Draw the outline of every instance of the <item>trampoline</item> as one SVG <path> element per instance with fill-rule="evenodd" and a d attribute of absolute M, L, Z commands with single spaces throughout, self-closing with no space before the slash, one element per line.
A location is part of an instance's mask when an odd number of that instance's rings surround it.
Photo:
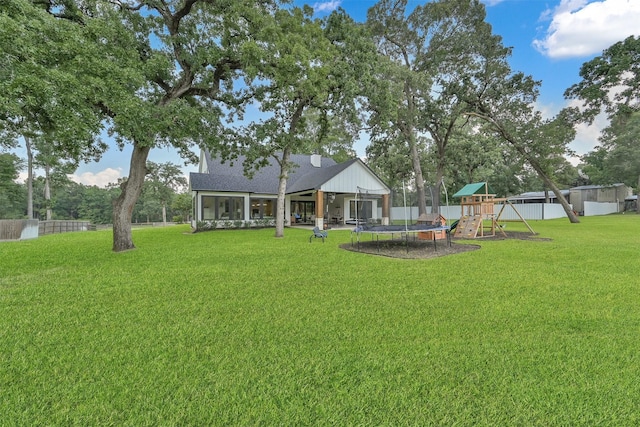
<path fill-rule="evenodd" d="M 354 245 L 354 235 L 359 249 L 360 249 L 360 237 L 363 233 L 371 235 L 371 240 L 376 242 L 379 252 L 380 235 L 390 235 L 392 240 L 394 240 L 394 235 L 400 235 L 400 240 L 404 239 L 406 248 L 408 253 L 409 247 L 409 236 L 411 235 L 415 241 L 419 233 L 431 232 L 434 248 L 437 252 L 437 245 L 436 232 L 443 231 L 446 233 L 446 244 L 451 245 L 451 238 L 450 231 L 451 227 L 439 224 L 418 224 L 414 225 L 360 225 L 352 230 L 351 238 L 352 246 Z"/>

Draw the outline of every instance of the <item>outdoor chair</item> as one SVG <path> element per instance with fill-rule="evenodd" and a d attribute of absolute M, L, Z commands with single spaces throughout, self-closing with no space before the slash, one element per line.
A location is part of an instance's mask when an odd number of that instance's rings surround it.
<path fill-rule="evenodd" d="M 324 243 L 324 239 L 328 237 L 328 233 L 325 231 L 321 231 L 317 226 L 313 228 L 313 233 L 309 238 L 309 242 L 311 243 L 313 238 L 321 238 L 323 243 Z"/>

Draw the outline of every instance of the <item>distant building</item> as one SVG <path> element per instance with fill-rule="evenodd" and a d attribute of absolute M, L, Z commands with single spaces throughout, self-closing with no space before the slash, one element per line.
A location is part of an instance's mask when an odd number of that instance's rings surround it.
<path fill-rule="evenodd" d="M 584 202 L 612 203 L 618 203 L 618 210 L 623 211 L 632 193 L 632 189 L 621 183 L 607 185 L 589 185 L 574 187 L 567 190 L 560 190 L 567 201 L 572 205 L 574 210 L 580 214 L 584 214 Z M 514 203 L 545 203 L 545 192 L 540 191 L 538 192 L 527 192 L 507 198 Z M 558 203 L 555 193 L 548 191 L 549 203 Z"/>
<path fill-rule="evenodd" d="M 622 211 L 637 211 L 637 195 L 632 195 L 625 198 L 624 210 Z"/>
<path fill-rule="evenodd" d="M 513 196 L 508 197 L 509 200 L 514 203 L 545 203 L 545 191 L 540 191 L 538 192 L 528 192 Z M 549 203 L 559 203 L 555 194 L 551 191 L 548 192 Z M 561 192 L 570 204 L 570 190 L 561 190 Z"/>
<path fill-rule="evenodd" d="M 584 211 L 584 202 L 618 203 L 618 211 L 623 211 L 625 206 L 625 199 L 632 195 L 632 189 L 621 183 L 607 185 L 591 185 L 575 187 L 570 189 L 570 196 L 573 209 L 581 215 Z"/>

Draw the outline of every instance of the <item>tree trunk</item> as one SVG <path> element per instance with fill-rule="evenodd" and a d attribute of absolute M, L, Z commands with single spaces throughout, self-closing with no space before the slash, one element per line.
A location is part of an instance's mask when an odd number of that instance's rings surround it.
<path fill-rule="evenodd" d="M 409 136 L 411 145 L 410 149 L 412 160 L 412 165 L 415 177 L 416 192 L 417 196 L 418 214 L 426 214 L 426 200 L 424 180 L 420 162 L 420 157 L 415 140 L 415 136 L 413 134 Z"/>
<path fill-rule="evenodd" d="M 404 91 L 407 103 L 407 113 L 408 121 L 401 126 L 402 131 L 409 145 L 413 171 L 414 171 L 416 190 L 418 210 L 419 215 L 426 214 L 426 201 L 424 181 L 416 139 L 414 122 L 415 112 L 415 105 L 412 90 L 407 80 L 406 82 L 405 80 Z M 408 61 L 405 57 L 406 63 L 408 63 Z"/>
<path fill-rule="evenodd" d="M 46 220 L 52 220 L 51 196 L 50 181 L 50 168 L 47 164 L 44 168 L 45 170 L 44 196 L 46 207 Z"/>
<path fill-rule="evenodd" d="M 166 202 L 164 201 L 162 201 L 162 216 L 163 226 L 165 226 L 167 225 L 166 212 Z"/>
<path fill-rule="evenodd" d="M 27 188 L 28 192 L 27 197 L 27 219 L 34 219 L 33 206 L 33 154 L 31 148 L 31 144 L 30 137 L 24 135 L 26 149 L 27 153 L 27 167 L 28 171 L 27 180 Z"/>
<path fill-rule="evenodd" d="M 113 252 L 119 252 L 136 248 L 132 239 L 131 226 L 132 212 L 137 201 L 141 193 L 146 173 L 146 161 L 151 147 L 142 147 L 134 143 L 134 146 L 131 158 L 129 176 L 121 185 L 122 192 L 119 197 L 114 200 L 113 205 Z"/>
<path fill-rule="evenodd" d="M 436 172 L 436 183 L 432 187 L 433 194 L 432 207 L 432 213 L 440 213 L 441 198 L 440 195 L 441 188 L 443 184 L 443 178 L 444 172 L 438 168 Z"/>
<path fill-rule="evenodd" d="M 433 190 L 432 213 L 440 213 L 440 190 L 443 185 L 443 179 L 446 166 L 445 162 L 446 154 L 446 147 L 448 139 L 448 135 L 444 138 L 440 138 L 434 131 L 431 135 L 436 143 L 438 157 L 436 167 L 435 183 L 433 186 Z M 453 128 L 453 122 L 448 128 Z"/>
<path fill-rule="evenodd" d="M 561 191 L 553 181 L 546 174 L 538 163 L 538 162 L 533 159 L 527 159 L 529 163 L 536 171 L 545 184 L 545 186 L 552 190 L 563 207 L 567 216 L 571 223 L 580 223 L 580 222 L 576 214 L 565 198 Z"/>
<path fill-rule="evenodd" d="M 287 146 L 283 151 L 280 167 L 280 175 L 279 180 L 277 201 L 276 226 L 275 237 L 284 237 L 284 226 L 286 209 L 285 203 L 285 199 L 288 176 L 290 153 L 290 149 Z"/>
<path fill-rule="evenodd" d="M 638 182 L 638 187 L 636 203 L 636 213 L 639 214 L 640 214 L 640 177 L 639 175 Z"/>

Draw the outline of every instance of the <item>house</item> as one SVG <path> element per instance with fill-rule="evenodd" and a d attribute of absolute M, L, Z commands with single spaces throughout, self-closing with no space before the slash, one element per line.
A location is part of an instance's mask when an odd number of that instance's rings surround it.
<path fill-rule="evenodd" d="M 389 221 L 390 188 L 367 166 L 358 158 L 338 164 L 332 159 L 316 155 L 292 155 L 290 159 L 294 166 L 289 173 L 285 201 L 285 221 L 286 225 L 307 224 L 323 228 L 330 223 L 339 224 L 353 223 L 358 219 L 372 220 L 385 224 Z M 194 208 L 193 223 L 194 228 L 200 222 L 219 222 L 229 221 L 236 223 L 268 222 L 275 223 L 276 207 L 280 168 L 276 160 L 271 158 L 266 166 L 259 169 L 251 179 L 244 176 L 242 156 L 232 161 L 225 161 L 211 156 L 208 151 L 203 151 L 200 156 L 199 171 L 189 176 Z"/>

